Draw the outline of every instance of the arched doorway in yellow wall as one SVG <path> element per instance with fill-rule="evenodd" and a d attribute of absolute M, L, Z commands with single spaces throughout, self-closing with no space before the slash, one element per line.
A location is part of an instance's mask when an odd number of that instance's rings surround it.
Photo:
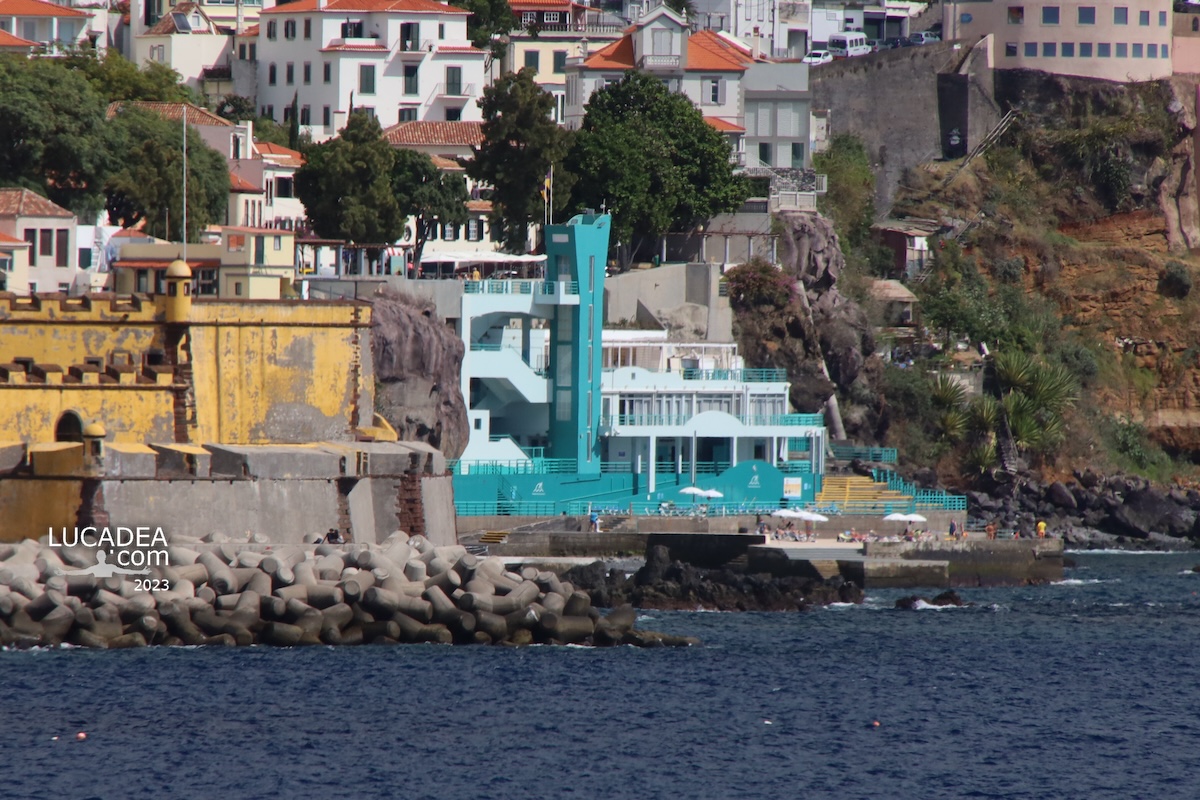
<path fill-rule="evenodd" d="M 56 425 L 55 432 L 55 442 L 83 442 L 83 425 L 81 417 L 77 412 L 68 410 L 61 415 Z"/>

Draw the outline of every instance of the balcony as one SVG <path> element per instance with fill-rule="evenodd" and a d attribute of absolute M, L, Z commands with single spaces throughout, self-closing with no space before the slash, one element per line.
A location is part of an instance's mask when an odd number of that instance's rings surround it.
<path fill-rule="evenodd" d="M 475 88 L 473 84 L 453 83 L 439 83 L 435 88 L 434 93 L 436 97 L 445 98 L 460 98 L 464 99 L 474 96 L 474 92 Z"/>
<path fill-rule="evenodd" d="M 625 26 L 619 25 L 587 24 L 573 24 L 545 25 L 538 27 L 539 35 L 550 33 L 589 34 L 595 33 L 608 34 L 619 34 L 623 31 Z M 514 31 L 513 36 L 519 35 L 519 31 Z"/>
<path fill-rule="evenodd" d="M 429 53 L 433 52 L 435 48 L 435 43 L 433 39 L 428 39 L 421 41 L 414 39 L 400 39 L 398 43 L 397 53 L 402 59 L 409 60 L 419 60 Z"/>
<path fill-rule="evenodd" d="M 682 58 L 678 55 L 644 55 L 640 62 L 640 68 L 648 70 L 679 70 Z"/>

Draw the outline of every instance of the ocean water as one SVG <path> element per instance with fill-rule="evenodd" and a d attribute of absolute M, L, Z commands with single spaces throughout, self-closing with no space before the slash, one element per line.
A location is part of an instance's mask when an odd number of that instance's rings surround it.
<path fill-rule="evenodd" d="M 416 646 L 355 648 L 0 652 L 0 797 L 5 798 L 915 798 L 1200 798 L 1200 574 L 1190 573 L 1200 554 L 1080 554 L 1066 581 L 1050 586 L 961 592 L 971 608 L 891 610 L 901 591 L 870 592 L 867 604 L 788 614 L 645 612 L 639 627 L 700 636 L 705 645 L 691 649 L 471 648 Z"/>

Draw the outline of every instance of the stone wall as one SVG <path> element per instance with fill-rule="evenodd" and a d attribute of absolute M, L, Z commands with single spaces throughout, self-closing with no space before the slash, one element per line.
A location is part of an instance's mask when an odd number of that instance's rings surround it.
<path fill-rule="evenodd" d="M 949 563 L 949 578 L 951 587 L 1006 586 L 1063 580 L 1063 541 L 1059 539 L 969 540 L 924 542 L 878 542 L 865 544 L 865 553 L 868 557 L 913 559 L 927 561 L 944 561 Z"/>
<path fill-rule="evenodd" d="M 938 75 L 945 74 L 964 76 L 952 82 L 957 100 L 944 106 L 959 117 L 958 102 L 967 101 L 967 123 L 960 119 L 954 127 L 965 127 L 962 145 L 968 153 L 999 119 L 998 108 L 990 100 L 992 92 L 985 40 L 978 42 L 944 42 L 915 47 L 895 49 L 853 59 L 840 60 L 812 71 L 810 79 L 814 110 L 830 110 L 830 135 L 849 133 L 863 139 L 876 172 L 876 205 L 879 212 L 888 209 L 905 170 L 943 156 L 944 143 L 941 123 Z"/>

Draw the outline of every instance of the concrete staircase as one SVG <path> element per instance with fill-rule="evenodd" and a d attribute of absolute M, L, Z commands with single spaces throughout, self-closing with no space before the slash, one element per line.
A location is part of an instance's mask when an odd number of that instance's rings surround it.
<path fill-rule="evenodd" d="M 887 483 L 877 483 L 867 476 L 840 476 L 826 475 L 823 481 L 822 489 L 815 498 L 818 507 L 836 506 L 843 509 L 867 505 L 908 504 L 912 498 L 897 491 L 888 489 Z"/>
<path fill-rule="evenodd" d="M 480 536 L 479 543 L 484 545 L 493 544 L 504 544 L 508 535 L 508 531 L 488 531 Z"/>

